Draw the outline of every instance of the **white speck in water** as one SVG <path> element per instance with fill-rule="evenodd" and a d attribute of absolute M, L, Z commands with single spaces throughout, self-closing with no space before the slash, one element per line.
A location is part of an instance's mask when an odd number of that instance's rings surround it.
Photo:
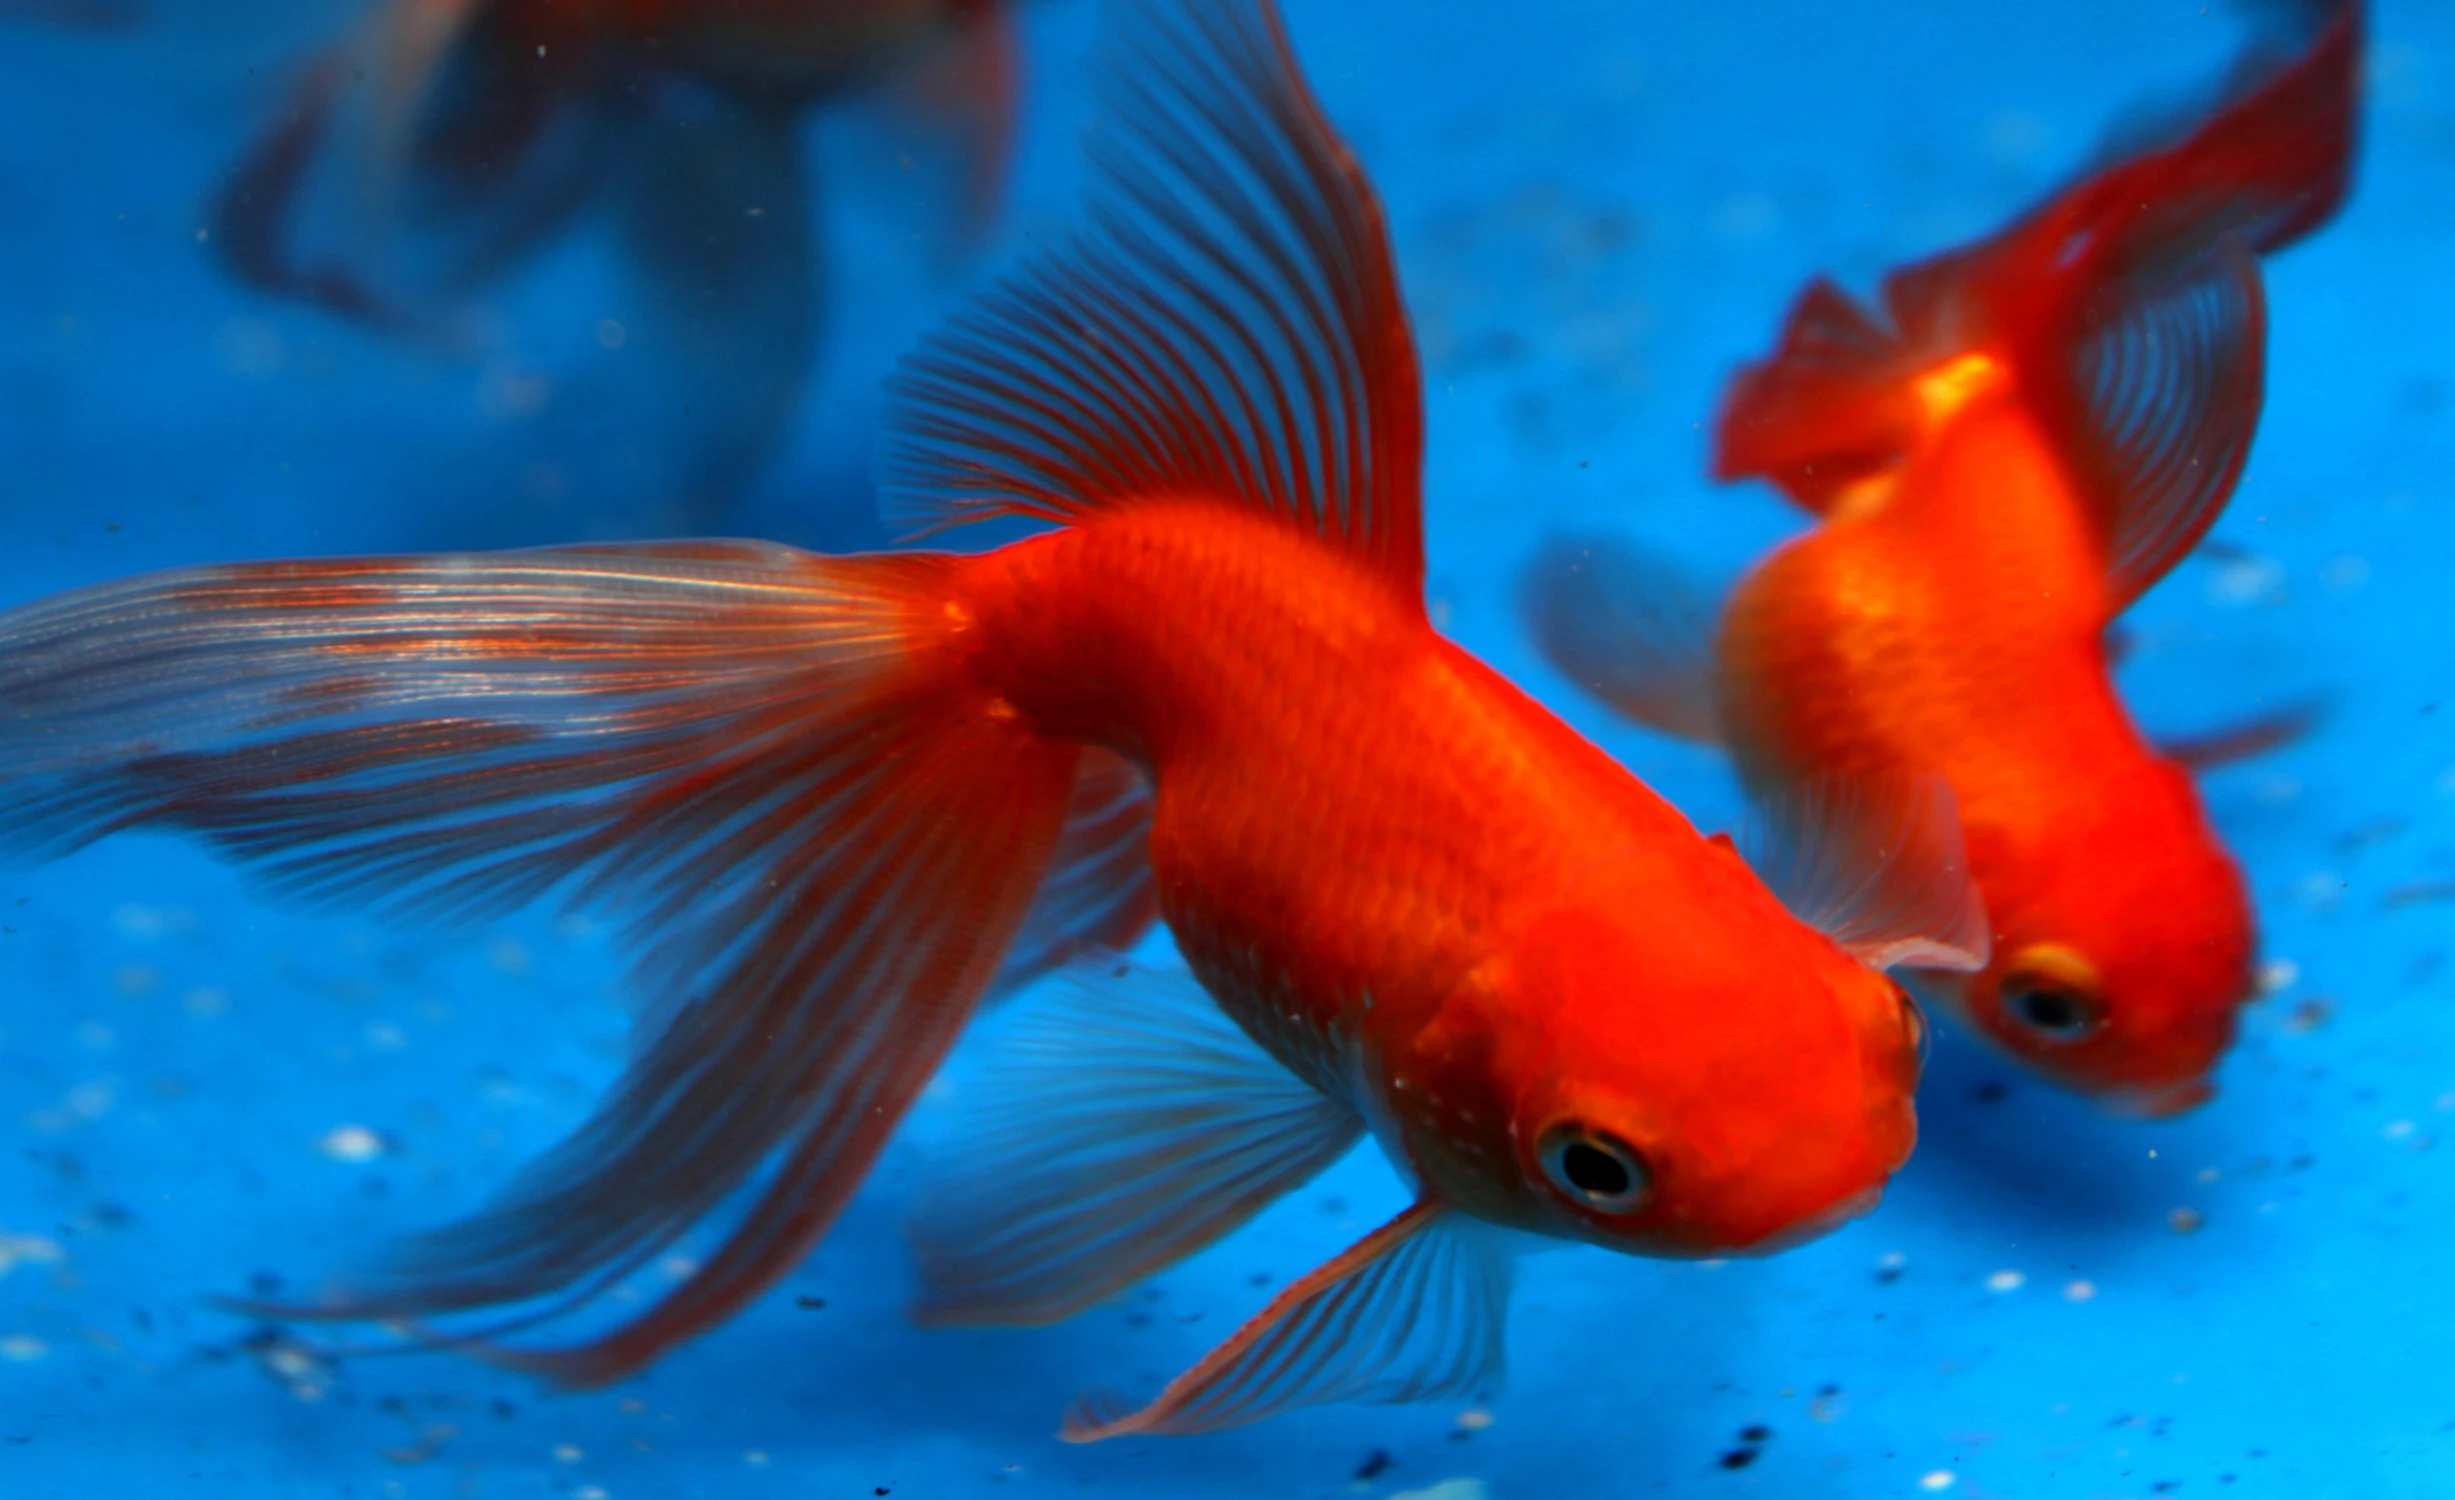
<path fill-rule="evenodd" d="M 2015 1291 L 2025 1284 L 2025 1274 L 2016 1270 L 2006 1269 L 1994 1273 L 1987 1277 L 1984 1283 L 1988 1291 L 2000 1294 Z"/>
<path fill-rule="evenodd" d="M 220 1016 L 228 1011 L 230 1003 L 228 994 L 217 987 L 196 987 L 188 990 L 182 997 L 182 1006 L 189 1014 L 200 1017 Z"/>
<path fill-rule="evenodd" d="M 353 1163 L 369 1161 L 383 1154 L 385 1148 L 382 1138 L 373 1130 L 358 1124 L 344 1124 L 326 1133 L 318 1142 L 318 1150 L 329 1159 Z"/>
<path fill-rule="evenodd" d="M 752 1466 L 765 1466 L 769 1461 L 769 1456 L 765 1451 L 753 1449 L 745 1451 L 743 1455 L 744 1462 Z"/>
<path fill-rule="evenodd" d="M 1921 1477 L 1919 1484 L 1922 1489 L 1932 1492 L 1938 1492 L 1950 1488 L 1955 1482 L 1957 1476 L 1946 1470 L 1934 1470 Z"/>
<path fill-rule="evenodd" d="M 551 1451 L 551 1456 L 558 1462 L 566 1464 L 578 1463 L 584 1456 L 583 1450 L 573 1444 L 557 1444 Z"/>
<path fill-rule="evenodd" d="M 572 1492 L 575 1500 L 608 1500 L 609 1492 L 602 1487 L 594 1485 L 582 1485 L 575 1488 Z"/>
<path fill-rule="evenodd" d="M 2329 592 L 2340 594 L 2357 591 L 2365 585 L 2370 576 L 2371 568 L 2367 559 L 2357 554 L 2341 554 L 2329 560 L 2322 568 L 2320 575 L 2322 584 Z"/>
<path fill-rule="evenodd" d="M 390 1022 L 376 1022 L 369 1025 L 366 1031 L 366 1038 L 370 1046 L 378 1051 L 388 1052 L 402 1050 L 407 1044 L 407 1034 L 397 1025 Z"/>
<path fill-rule="evenodd" d="M 2064 1299 L 2070 1302 L 2079 1303 L 2093 1300 L 2097 1293 L 2097 1287 L 2093 1282 L 2083 1279 L 2069 1282 L 2063 1290 Z"/>
<path fill-rule="evenodd" d="M 1479 1478 L 1461 1477 L 1444 1480 L 1428 1487 L 1394 1493 L 1389 1500 L 1489 1500 L 1489 1490 Z"/>
<path fill-rule="evenodd" d="M 29 1362 L 46 1357 L 49 1348 L 43 1340 L 30 1335 L 18 1334 L 0 1338 L 0 1358 L 13 1362 Z"/>
<path fill-rule="evenodd" d="M 2282 603 L 2287 595 L 2285 569 L 2272 559 L 2243 554 L 2230 556 L 2214 565 L 2208 574 L 2207 593 L 2212 602 L 2225 606 L 2270 605 Z"/>
<path fill-rule="evenodd" d="M 1458 1429 L 1470 1432 L 1483 1430 L 1492 1426 L 1496 1420 L 1494 1413 L 1482 1408 L 1470 1408 L 1459 1413 L 1455 1419 L 1455 1424 Z"/>
<path fill-rule="evenodd" d="M 2300 977 L 2299 963 L 2287 958 L 2271 958 L 2261 963 L 2257 969 L 2255 982 L 2258 993 L 2263 997 L 2292 986 Z"/>

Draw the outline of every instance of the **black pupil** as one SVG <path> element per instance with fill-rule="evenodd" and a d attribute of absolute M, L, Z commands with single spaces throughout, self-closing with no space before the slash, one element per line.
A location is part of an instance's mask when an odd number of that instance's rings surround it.
<path fill-rule="evenodd" d="M 1566 1179 L 1580 1191 L 1599 1197 L 1616 1197 L 1629 1191 L 1633 1184 L 1630 1168 L 1614 1154 L 1595 1145 L 1581 1142 L 1569 1145 L 1562 1153 L 1561 1166 Z"/>
<path fill-rule="evenodd" d="M 2062 1032 L 2076 1029 L 2082 1024 L 2083 1016 L 2077 1004 L 2068 996 L 2049 989 L 2030 989 L 2022 993 L 2018 1002 L 2021 1013 L 2030 1024 L 2049 1032 Z"/>

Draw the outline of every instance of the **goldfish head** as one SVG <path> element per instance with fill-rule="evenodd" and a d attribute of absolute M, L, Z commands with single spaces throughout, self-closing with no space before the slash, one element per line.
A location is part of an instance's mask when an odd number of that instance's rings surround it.
<path fill-rule="evenodd" d="M 2255 945 L 2254 918 L 2240 872 L 2208 831 L 2185 772 L 2160 762 L 2139 794 L 2105 797 L 2111 816 L 2067 828 L 2055 847 L 1990 861 L 1985 837 L 1973 834 L 1972 847 L 1996 932 L 1992 959 L 1955 997 L 1970 1021 L 2003 1049 L 2067 1087 L 2095 1096 L 2118 1112 L 2160 1117 L 2187 1110 L 2214 1094 L 2207 1076 L 2232 1042 L 2237 1008 L 2251 996 Z"/>
<path fill-rule="evenodd" d="M 1633 890 L 1612 901 L 1553 910 L 1477 969 L 1432 1022 L 1391 1057 L 1391 1107 L 1406 1155 L 1447 1201 L 1500 1223 L 1632 1253 L 1676 1258 L 1768 1253 L 1816 1236 L 1870 1209 L 1915 1142 L 1913 1096 L 1923 1054 L 1924 1021 L 1904 990 L 1793 920 L 1748 876 L 1736 899 L 1698 907 L 1696 922 L 1665 921 L 1665 904 Z"/>

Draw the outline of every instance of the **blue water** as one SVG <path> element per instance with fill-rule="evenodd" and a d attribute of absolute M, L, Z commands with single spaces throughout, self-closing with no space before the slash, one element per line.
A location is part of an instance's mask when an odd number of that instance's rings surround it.
<path fill-rule="evenodd" d="M 1506 1392 L 1485 1407 L 1328 1408 L 1213 1437 L 1068 1448 L 1052 1432 L 1074 1391 L 1176 1372 L 1282 1283 L 1384 1217 L 1399 1190 L 1369 1152 L 1145 1293 L 1043 1332 L 922 1333 L 903 1319 L 912 1281 L 897 1231 L 919 1151 L 941 1149 L 961 1057 L 824 1247 L 749 1314 L 621 1388 L 564 1398 L 451 1357 L 321 1359 L 206 1304 L 210 1293 L 293 1288 L 389 1233 L 458 1215 L 582 1118 L 621 1060 L 626 1024 L 608 932 L 545 914 L 445 936 L 283 910 L 183 844 L 128 837 L 0 883 L 0 1362 L 0 1495 L 688 1496 L 1625 1496 L 2439 1496 L 2455 1491 L 2455 970 L 2445 967 L 2455 843 L 2455 643 L 2446 591 L 2455 436 L 2455 10 L 2411 0 L 2379 6 L 2360 182 L 2342 220 L 2272 264 L 2271 402 L 2251 469 L 2215 541 L 2141 604 L 2126 685 L 2152 728 L 2193 729 L 2319 691 L 2331 706 L 2316 737 L 2207 784 L 2260 903 L 2272 984 L 2206 1109 L 2155 1125 L 2108 1120 L 1946 1037 L 1929 1072 L 1921 1150 L 1875 1216 L 1776 1261 L 1675 1267 L 1562 1250 L 1523 1270 Z M 1855 280 L 1986 229 L 2054 183 L 2129 106 L 2212 79 L 2241 36 L 2235 18 L 2193 0 L 1447 4 L 1289 0 L 1305 67 L 1384 192 L 1429 374 L 1431 591 L 1449 630 L 1531 687 L 1709 827 L 1734 815 L 1735 791 L 1711 757 L 1622 727 L 1538 664 L 1508 606 L 1514 568 L 1553 527 L 1625 529 L 1730 573 L 1796 523 L 1768 494 L 1703 484 L 1700 422 L 1811 270 Z M 91 35 L 0 19 L 0 602 L 187 560 L 635 535 L 656 525 L 674 392 L 647 350 L 594 339 L 611 295 L 604 247 L 584 232 L 530 263 L 489 298 L 495 343 L 475 357 L 409 349 L 234 288 L 197 242 L 204 195 L 276 106 L 289 63 L 355 18 L 350 4 L 149 0 L 139 28 Z M 836 547 L 875 541 L 863 480 L 876 376 L 964 285 L 908 252 L 922 199 L 878 167 L 875 129 L 848 111 L 814 124 L 831 300 L 821 370 L 788 440 L 721 529 Z M 1067 221 L 1091 6 L 1056 0 L 1028 11 L 1031 108 L 1006 229 L 972 274 Z"/>

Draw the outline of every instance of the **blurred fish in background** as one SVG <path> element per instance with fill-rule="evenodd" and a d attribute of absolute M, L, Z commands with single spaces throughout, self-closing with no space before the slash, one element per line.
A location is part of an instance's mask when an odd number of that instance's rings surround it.
<path fill-rule="evenodd" d="M 122 0 L 0 0 L 0 21 L 26 21 L 84 30 L 111 30 L 136 25 L 142 15 L 135 6 Z"/>
<path fill-rule="evenodd" d="M 602 518 L 612 530 L 702 528 L 719 520 L 777 450 L 812 371 L 824 290 L 803 127 L 810 110 L 860 94 L 877 94 L 898 119 L 897 167 L 930 167 L 949 184 L 941 242 L 926 252 L 943 267 L 976 248 L 993 223 L 1006 176 L 1017 100 L 1016 47 L 1006 6 L 979 0 L 385 0 L 355 37 L 307 61 L 274 121 L 219 187 L 208 235 L 222 263 L 246 284 L 416 344 L 470 357 L 526 331 L 495 327 L 489 299 L 548 247 L 602 223 L 619 273 L 594 338 L 607 350 L 628 346 L 659 371 L 648 396 L 562 392 L 565 408 L 616 405 L 621 419 L 604 425 L 652 474 L 645 511 Z M 588 440 L 551 427 L 544 443 L 569 448 Z M 509 404 L 542 401 L 542 391 L 512 387 Z"/>

